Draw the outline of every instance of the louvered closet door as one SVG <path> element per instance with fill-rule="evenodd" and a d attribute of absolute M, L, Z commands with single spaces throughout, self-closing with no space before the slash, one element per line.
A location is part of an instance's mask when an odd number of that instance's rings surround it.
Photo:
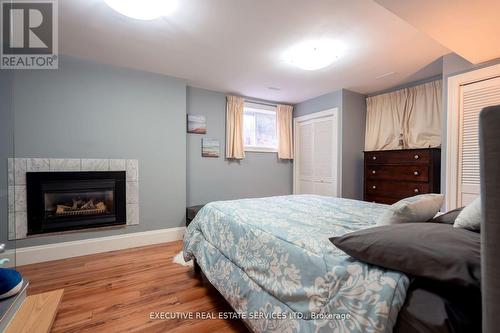
<path fill-rule="evenodd" d="M 476 198 L 480 192 L 480 177 L 478 129 L 480 111 L 485 107 L 500 104 L 500 78 L 495 78 L 462 86 L 461 101 L 460 129 L 459 144 L 459 170 L 458 207 L 466 205 Z"/>
<path fill-rule="evenodd" d="M 337 133 L 336 128 L 337 114 L 331 116 L 308 120 L 300 122 L 296 125 L 296 156 L 295 160 L 296 166 L 294 177 L 295 177 L 295 194 L 314 194 L 330 196 L 337 196 Z"/>
<path fill-rule="evenodd" d="M 311 121 L 307 123 L 302 123 L 298 126 L 298 130 L 296 134 L 298 137 L 297 143 L 299 153 L 295 161 L 298 165 L 297 194 L 314 193 L 314 163 L 313 158 L 314 136 L 314 125 Z"/>

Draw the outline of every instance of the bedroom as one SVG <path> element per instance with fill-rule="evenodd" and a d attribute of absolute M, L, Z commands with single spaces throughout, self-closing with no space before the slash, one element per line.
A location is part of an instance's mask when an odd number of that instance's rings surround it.
<path fill-rule="evenodd" d="M 370 0 L 342 1 L 154 1 L 75 0 L 19 2 L 2 0 L 2 46 L 0 76 L 0 243 L 4 244 L 0 274 L 0 329 L 9 332 L 112 332 L 135 331 L 158 332 L 461 332 L 494 331 L 498 274 L 495 225 L 487 224 L 498 216 L 497 154 L 496 112 L 484 113 L 483 132 L 479 136 L 479 112 L 486 106 L 500 105 L 500 28 L 495 16 L 500 8 L 496 1 L 455 2 Z"/>

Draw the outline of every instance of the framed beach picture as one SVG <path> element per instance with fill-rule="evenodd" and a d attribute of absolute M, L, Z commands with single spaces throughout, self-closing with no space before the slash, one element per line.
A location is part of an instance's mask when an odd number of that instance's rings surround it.
<path fill-rule="evenodd" d="M 220 149 L 220 144 L 218 140 L 209 139 L 203 138 L 202 141 L 202 157 L 213 157 L 217 158 L 219 157 Z"/>
<path fill-rule="evenodd" d="M 200 115 L 188 114 L 187 117 L 187 132 L 189 133 L 202 134 L 206 134 L 206 118 L 204 115 Z"/>

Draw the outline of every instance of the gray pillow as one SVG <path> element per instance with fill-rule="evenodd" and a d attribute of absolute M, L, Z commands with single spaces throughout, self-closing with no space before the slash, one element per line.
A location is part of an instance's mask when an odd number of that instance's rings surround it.
<path fill-rule="evenodd" d="M 378 219 L 377 224 L 380 225 L 387 225 L 411 222 L 419 222 L 427 221 L 434 217 L 441 207 L 444 200 L 444 195 L 440 194 L 423 194 L 403 199 L 390 206 L 389 210 Z"/>
<path fill-rule="evenodd" d="M 453 226 L 456 228 L 461 228 L 476 231 L 480 231 L 481 217 L 481 202 L 480 197 L 478 197 L 463 209 L 456 219 Z"/>
<path fill-rule="evenodd" d="M 432 223 L 408 223 L 389 226 L 382 226 L 365 229 L 343 235 L 343 236 L 330 238 L 331 242 L 337 247 L 349 255 L 361 261 L 414 276 L 432 279 L 463 286 L 480 286 L 480 234 L 463 229 L 458 229 L 448 224 Z"/>
<path fill-rule="evenodd" d="M 435 217 L 430 220 L 429 221 L 429 222 L 436 223 L 440 223 L 451 224 L 453 225 L 457 217 L 460 213 L 464 207 L 460 207 L 443 214 Z"/>

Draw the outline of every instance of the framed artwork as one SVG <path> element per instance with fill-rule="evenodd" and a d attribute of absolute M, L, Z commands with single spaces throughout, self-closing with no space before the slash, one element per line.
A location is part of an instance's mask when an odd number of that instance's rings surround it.
<path fill-rule="evenodd" d="M 188 133 L 201 134 L 206 134 L 206 117 L 203 115 L 198 115 L 188 114 L 187 117 L 187 131 Z"/>
<path fill-rule="evenodd" d="M 220 153 L 220 144 L 218 140 L 209 139 L 203 138 L 202 141 L 202 157 L 213 157 L 218 158 Z"/>

